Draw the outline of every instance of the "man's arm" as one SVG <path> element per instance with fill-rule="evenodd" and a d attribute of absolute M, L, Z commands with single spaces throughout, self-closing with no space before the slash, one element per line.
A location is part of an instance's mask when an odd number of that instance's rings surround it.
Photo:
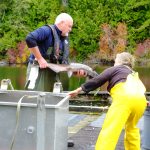
<path fill-rule="evenodd" d="M 48 38 L 51 34 L 51 30 L 49 30 L 49 27 L 45 26 L 42 27 L 37 29 L 32 32 L 29 33 L 26 38 L 26 42 L 28 46 L 29 49 L 36 59 L 38 61 L 40 68 L 46 68 L 48 65 L 45 59 L 43 58 L 41 53 L 38 47 L 38 41 L 39 43 L 43 41 Z"/>
<path fill-rule="evenodd" d="M 38 46 L 30 48 L 29 49 L 31 52 L 35 57 L 39 64 L 40 68 L 46 68 L 48 65 L 47 61 L 43 58 L 39 50 Z"/>

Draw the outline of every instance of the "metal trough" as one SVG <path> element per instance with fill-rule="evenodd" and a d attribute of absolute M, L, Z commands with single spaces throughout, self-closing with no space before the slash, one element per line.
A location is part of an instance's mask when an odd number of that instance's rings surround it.
<path fill-rule="evenodd" d="M 68 104 L 69 97 L 64 94 L 55 94 L 47 92 L 42 93 L 34 91 L 19 91 L 15 90 L 13 91 L 5 90 L 0 90 L 0 149 L 3 150 L 67 150 L 68 124 L 68 112 L 69 102 Z"/>

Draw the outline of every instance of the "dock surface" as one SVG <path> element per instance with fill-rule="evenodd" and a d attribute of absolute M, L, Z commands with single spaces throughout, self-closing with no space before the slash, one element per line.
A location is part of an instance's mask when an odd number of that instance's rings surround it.
<path fill-rule="evenodd" d="M 79 114 L 71 113 L 70 111 L 69 118 L 69 125 L 68 130 L 69 140 L 73 140 L 74 144 L 74 146 L 72 147 L 68 147 L 68 150 L 94 150 L 96 141 L 100 131 L 102 127 L 102 126 L 106 113 L 103 113 L 99 115 L 87 114 Z M 118 141 L 116 148 L 116 150 L 124 150 L 124 144 L 123 140 L 124 136 L 124 130 L 122 130 L 122 132 Z M 143 117 L 139 120 L 138 127 L 140 128 L 141 136 L 142 138 L 143 122 Z"/>

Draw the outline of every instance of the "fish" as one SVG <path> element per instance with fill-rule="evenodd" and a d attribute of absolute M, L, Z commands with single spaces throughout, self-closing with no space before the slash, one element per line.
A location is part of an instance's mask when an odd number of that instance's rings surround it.
<path fill-rule="evenodd" d="M 84 70 L 86 72 L 87 76 L 92 77 L 92 78 L 98 76 L 98 73 L 92 69 L 92 68 L 87 65 L 79 63 L 71 63 L 67 65 L 68 64 L 58 64 L 48 63 L 48 68 L 49 68 L 55 72 L 57 73 L 62 72 L 67 72 L 68 74 L 69 79 L 75 71 L 76 72 L 79 70 Z"/>

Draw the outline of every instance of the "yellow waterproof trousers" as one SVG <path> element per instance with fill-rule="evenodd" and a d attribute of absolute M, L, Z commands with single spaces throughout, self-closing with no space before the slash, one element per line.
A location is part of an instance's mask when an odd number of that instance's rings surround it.
<path fill-rule="evenodd" d="M 137 94 L 133 96 L 134 95 L 127 95 L 124 90 L 124 83 L 121 82 L 116 85 L 111 89 L 110 93 L 113 100 L 111 105 L 108 111 L 102 127 L 102 129 L 99 135 L 96 143 L 95 150 L 115 150 L 116 145 L 119 137 L 123 128 L 125 128 L 125 135 L 124 140 L 125 150 L 140 150 L 140 135 L 139 130 L 136 126 L 139 120 L 143 114 L 146 107 L 146 99 L 144 95 Z"/>

